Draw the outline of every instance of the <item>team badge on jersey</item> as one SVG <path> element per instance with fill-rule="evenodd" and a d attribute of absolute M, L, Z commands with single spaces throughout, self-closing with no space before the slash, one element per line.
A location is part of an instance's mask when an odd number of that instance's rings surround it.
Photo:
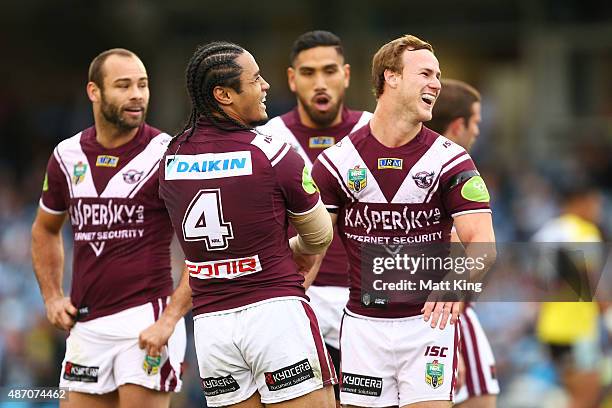
<path fill-rule="evenodd" d="M 444 382 L 444 364 L 439 363 L 438 360 L 435 360 L 431 363 L 426 363 L 426 376 L 425 374 L 426 383 L 435 389 L 440 387 Z"/>
<path fill-rule="evenodd" d="M 478 176 L 473 176 L 462 186 L 461 193 L 462 197 L 468 200 L 476 202 L 490 202 L 490 197 L 486 185 L 482 177 Z"/>
<path fill-rule="evenodd" d="M 422 171 L 417 173 L 413 176 L 412 177 L 419 188 L 425 189 L 430 188 L 433 182 L 434 172 L 432 172 Z"/>
<path fill-rule="evenodd" d="M 324 149 L 333 146 L 335 143 L 335 137 L 329 136 L 315 136 L 309 138 L 309 148 L 322 149 Z"/>
<path fill-rule="evenodd" d="M 116 167 L 118 163 L 119 158 L 115 156 L 105 155 L 98 155 L 96 161 L 96 167 Z"/>
<path fill-rule="evenodd" d="M 403 167 L 403 159 L 397 158 L 379 158 L 378 161 L 378 169 L 397 169 L 401 170 Z"/>
<path fill-rule="evenodd" d="M 349 189 L 355 192 L 358 192 L 364 189 L 367 185 L 367 169 L 357 166 L 354 168 L 348 170 L 348 185 Z"/>
<path fill-rule="evenodd" d="M 84 162 L 79 161 L 78 163 L 74 165 L 73 171 L 73 175 L 72 180 L 74 185 L 76 185 L 80 183 L 84 180 L 87 170 L 87 164 L 82 163 Z"/>
<path fill-rule="evenodd" d="M 142 171 L 139 172 L 133 169 L 131 169 L 126 172 L 122 174 L 123 176 L 124 181 L 129 184 L 136 184 L 141 179 L 143 175 Z"/>

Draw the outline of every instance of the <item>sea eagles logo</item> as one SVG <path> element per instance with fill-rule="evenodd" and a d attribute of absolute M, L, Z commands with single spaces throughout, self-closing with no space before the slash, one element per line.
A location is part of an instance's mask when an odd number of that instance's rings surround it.
<path fill-rule="evenodd" d="M 426 189 L 430 187 L 432 185 L 433 181 L 434 172 L 420 171 L 422 172 L 417 173 L 413 176 L 412 177 L 419 188 Z"/>
<path fill-rule="evenodd" d="M 357 193 L 364 189 L 367 184 L 367 168 L 360 168 L 358 164 L 355 168 L 348 170 L 348 185 L 349 189 Z"/>
<path fill-rule="evenodd" d="M 139 182 L 143 175 L 142 171 L 139 172 L 133 169 L 131 169 L 124 173 L 123 174 L 123 178 L 126 183 L 131 184 L 135 184 Z"/>

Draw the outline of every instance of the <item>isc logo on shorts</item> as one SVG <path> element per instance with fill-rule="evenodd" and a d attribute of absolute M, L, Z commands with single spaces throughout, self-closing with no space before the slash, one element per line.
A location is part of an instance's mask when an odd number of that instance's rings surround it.
<path fill-rule="evenodd" d="M 262 271 L 261 264 L 258 255 L 252 257 L 229 259 L 198 263 L 194 263 L 186 260 L 185 262 L 191 277 L 202 279 L 232 279 Z"/>
<path fill-rule="evenodd" d="M 170 155 L 166 157 L 165 164 L 165 180 L 187 180 L 212 179 L 230 177 L 243 176 L 252 174 L 251 151 L 236 151 L 238 152 L 215 153 L 211 153 L 192 155 Z"/>

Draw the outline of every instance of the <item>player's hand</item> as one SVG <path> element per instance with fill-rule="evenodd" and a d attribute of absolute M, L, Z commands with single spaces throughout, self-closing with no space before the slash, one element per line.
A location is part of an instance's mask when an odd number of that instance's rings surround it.
<path fill-rule="evenodd" d="M 144 330 L 139 335 L 139 347 L 145 350 L 148 356 L 155 357 L 160 356 L 163 348 L 167 344 L 168 340 L 174 331 L 175 325 L 162 317 L 159 320 Z"/>
<path fill-rule="evenodd" d="M 443 330 L 449 322 L 449 316 L 451 325 L 456 324 L 461 310 L 463 310 L 463 302 L 457 301 L 444 301 L 449 297 L 447 293 L 432 292 L 421 311 L 426 322 L 431 322 L 431 327 L 434 328 L 439 324 L 439 328 Z M 450 296 L 455 295 L 451 293 Z"/>
<path fill-rule="evenodd" d="M 45 302 L 46 311 L 49 322 L 59 329 L 68 331 L 74 326 L 77 314 L 77 309 L 71 302 L 69 297 L 58 296 Z"/>
<path fill-rule="evenodd" d="M 298 272 L 304 276 L 306 276 L 315 266 L 317 262 L 317 255 L 308 255 L 302 254 L 297 251 L 293 251 L 293 259 L 298 267 Z"/>
<path fill-rule="evenodd" d="M 465 384 L 466 374 L 466 367 L 461 353 L 457 353 L 458 355 L 458 369 L 456 386 L 456 390 L 459 390 Z"/>

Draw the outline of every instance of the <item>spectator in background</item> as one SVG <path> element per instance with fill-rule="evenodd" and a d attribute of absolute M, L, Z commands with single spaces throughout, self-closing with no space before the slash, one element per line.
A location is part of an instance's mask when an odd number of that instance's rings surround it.
<path fill-rule="evenodd" d="M 568 287 L 564 282 L 580 278 L 589 278 L 601 265 L 599 243 L 603 242 L 602 235 L 597 225 L 600 221 L 602 206 L 602 194 L 596 186 L 579 180 L 567 180 L 571 185 L 563 186 L 562 191 L 561 215 L 547 222 L 533 237 L 533 242 L 550 243 L 555 248 L 554 259 L 553 281 L 560 282 L 559 293 L 566 301 L 542 303 L 536 329 L 539 340 L 547 346 L 560 376 L 561 382 L 570 397 L 569 408 L 593 408 L 599 406 L 602 384 L 599 367 L 602 355 L 599 340 L 599 305 L 590 298 L 591 293 L 575 292 L 576 286 Z M 575 271 L 578 275 L 567 275 L 571 271 Z M 582 283 L 593 280 L 581 279 Z M 594 243 L 589 246 L 583 243 Z"/>

